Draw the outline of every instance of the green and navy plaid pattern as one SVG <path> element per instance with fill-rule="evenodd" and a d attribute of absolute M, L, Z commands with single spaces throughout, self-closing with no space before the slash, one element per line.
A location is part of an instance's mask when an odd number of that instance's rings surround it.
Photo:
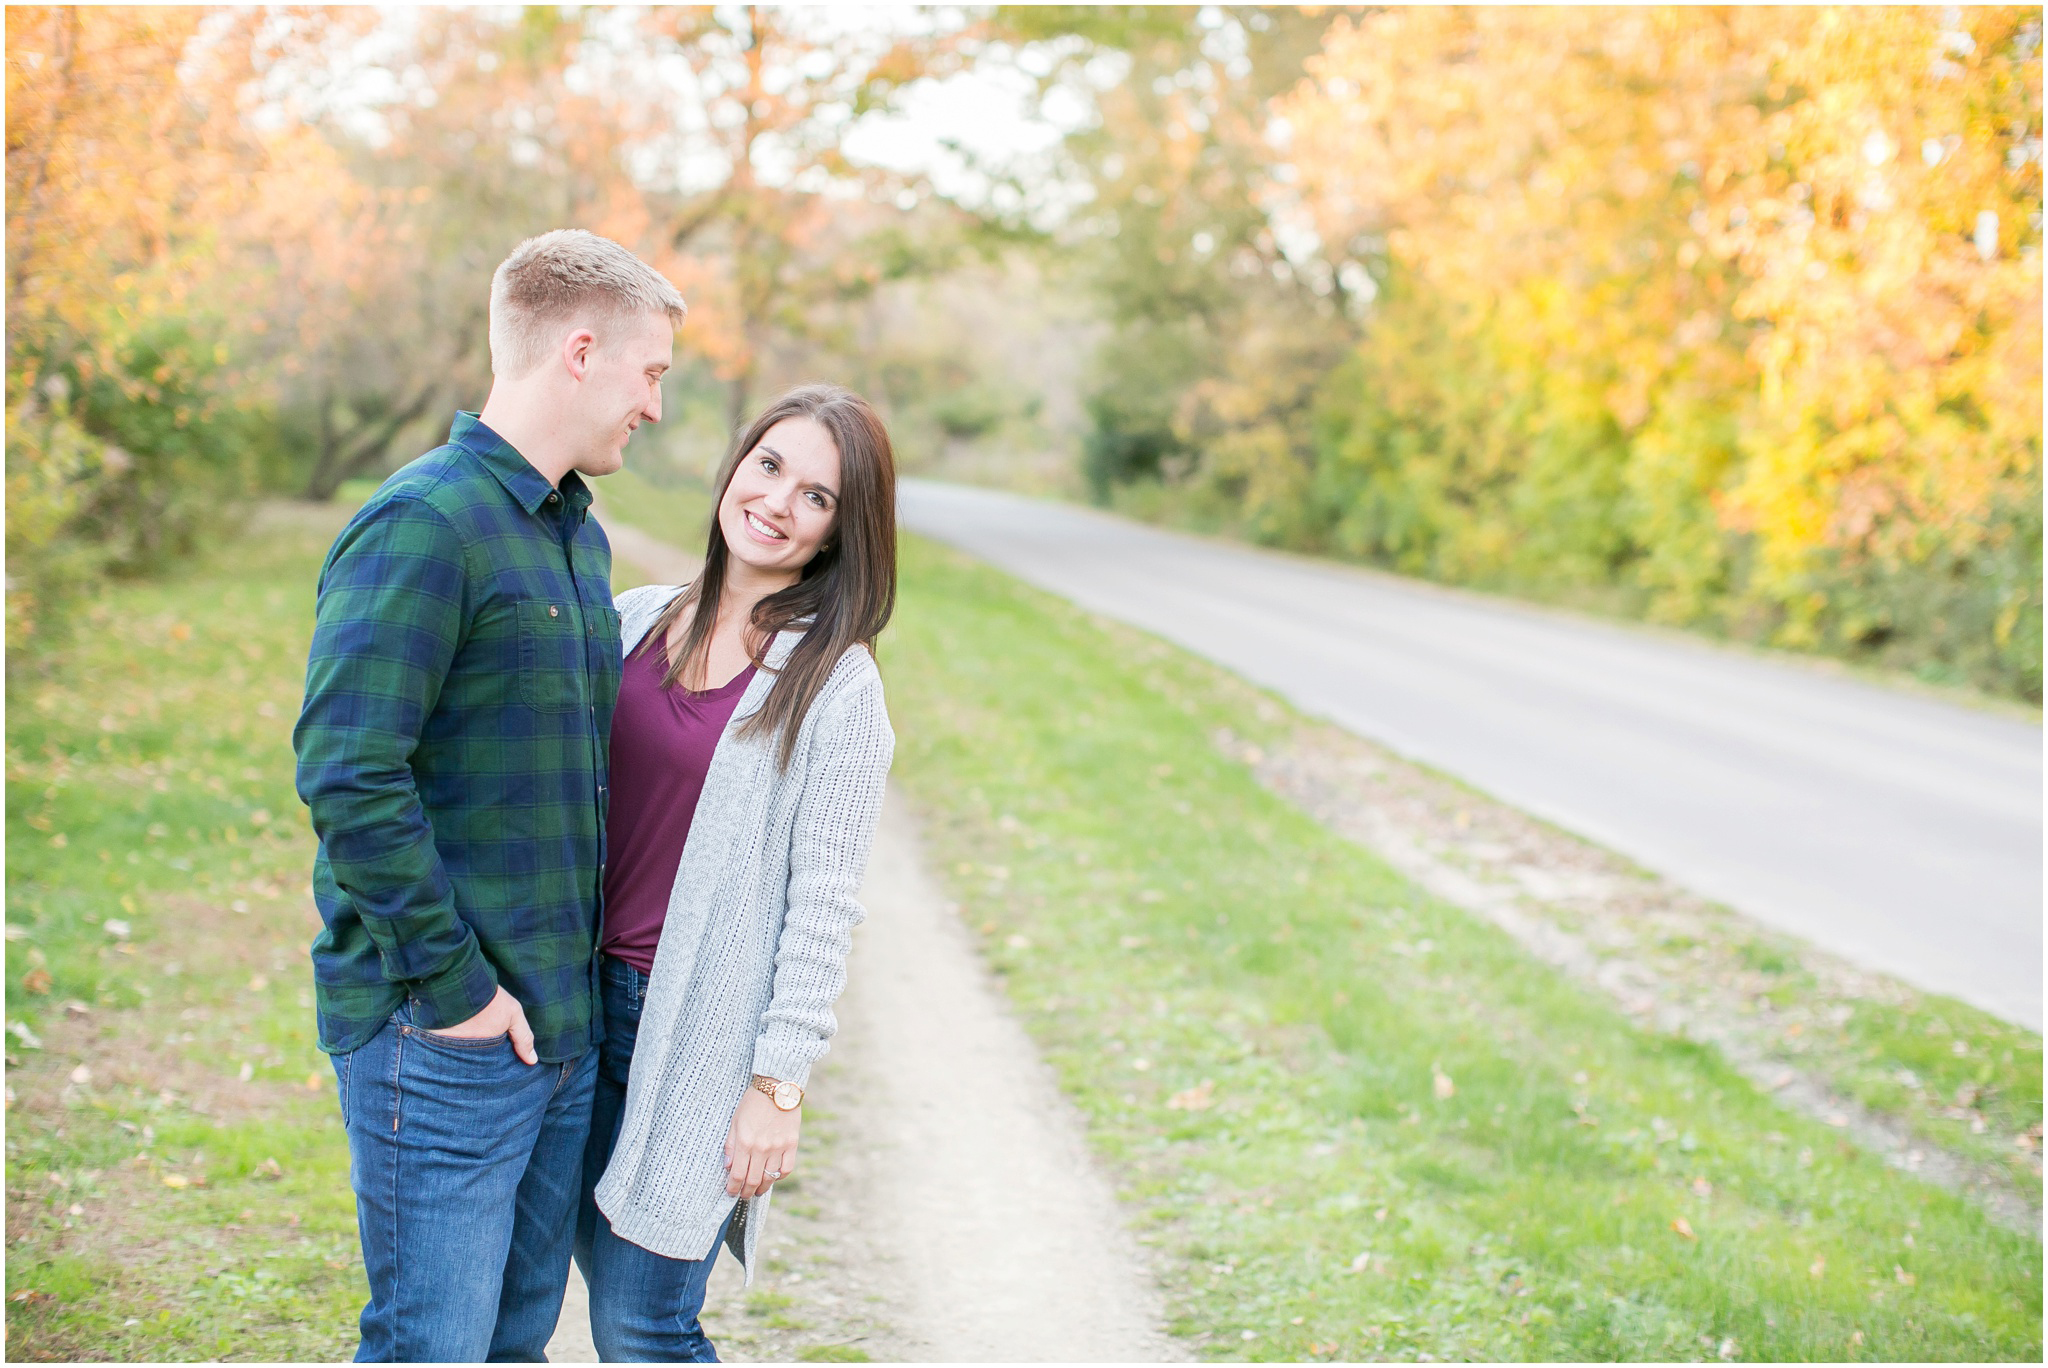
<path fill-rule="evenodd" d="M 303 709 L 295 731 L 297 783 L 319 841 L 312 886 L 325 926 L 312 945 L 321 1049 L 341 1054 L 359 1047 L 409 998 L 419 1025 L 450 1027 L 481 1011 L 501 983 L 524 1007 L 543 1061 L 573 1060 L 599 1039 L 594 972 L 608 780 L 608 739 L 620 678 L 619 620 L 610 593 L 610 549 L 579 476 L 565 475 L 559 491 L 473 414 L 458 414 L 447 443 L 395 473 L 345 526 L 322 567 Z"/>

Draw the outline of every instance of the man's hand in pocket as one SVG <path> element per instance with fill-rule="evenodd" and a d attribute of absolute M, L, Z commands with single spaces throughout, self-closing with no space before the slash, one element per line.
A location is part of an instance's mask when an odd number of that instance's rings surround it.
<path fill-rule="evenodd" d="M 483 1010 L 464 1022 L 431 1033 L 456 1038 L 479 1039 L 508 1035 L 516 1054 L 528 1065 L 538 1064 L 534 1038 L 521 1004 L 500 985 L 492 999 Z"/>

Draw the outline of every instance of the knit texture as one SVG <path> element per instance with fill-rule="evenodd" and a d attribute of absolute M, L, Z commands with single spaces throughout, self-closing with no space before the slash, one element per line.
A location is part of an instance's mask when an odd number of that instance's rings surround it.
<path fill-rule="evenodd" d="M 715 751 L 684 849 L 649 981 L 617 1144 L 594 1197 L 619 1236 L 667 1258 L 702 1259 L 736 1200 L 725 1193 L 724 1144 L 733 1114 L 754 1073 L 803 1084 L 837 1028 L 832 1006 L 844 988 L 852 931 L 866 915 L 856 898 L 876 828 L 894 744 L 878 670 L 869 652 L 856 646 L 844 654 L 803 722 L 789 768 L 778 770 L 775 735 L 741 737 L 738 729 L 764 702 L 776 676 L 761 670 L 743 695 Z M 647 586 L 618 596 L 624 651 L 631 652 L 679 587 Z M 751 1282 L 770 1197 L 740 1203 L 726 1240 Z M 802 635 L 785 630 L 769 647 L 767 665 L 780 666 Z"/>

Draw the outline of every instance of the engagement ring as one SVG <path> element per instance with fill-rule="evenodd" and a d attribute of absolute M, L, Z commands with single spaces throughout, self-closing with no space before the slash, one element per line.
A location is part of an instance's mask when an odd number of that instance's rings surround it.
<path fill-rule="evenodd" d="M 764 1172 L 764 1178 L 771 1182 L 779 1179 L 781 1175 L 780 1171 L 771 1170 Z"/>

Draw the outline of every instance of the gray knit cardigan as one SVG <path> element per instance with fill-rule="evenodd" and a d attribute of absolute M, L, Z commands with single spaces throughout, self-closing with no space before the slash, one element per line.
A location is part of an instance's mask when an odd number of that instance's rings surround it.
<path fill-rule="evenodd" d="M 869 652 L 856 646 L 843 655 L 802 723 L 789 768 L 778 769 L 776 736 L 738 736 L 739 725 L 762 705 L 776 677 L 764 668 L 749 684 L 715 750 L 674 882 L 640 1020 L 620 1134 L 595 1199 L 619 1236 L 668 1258 L 704 1259 L 736 1200 L 725 1193 L 724 1145 L 733 1115 L 754 1073 L 803 1084 L 837 1028 L 832 1006 L 844 988 L 852 930 L 865 916 L 857 897 L 875 831 L 894 744 L 878 670 Z M 646 586 L 618 596 L 624 650 L 630 653 L 680 587 Z M 740 1205 L 725 1240 L 751 1278 L 769 1201 L 767 1194 Z M 785 662 L 801 634 L 785 630 L 770 644 L 766 664 Z"/>

